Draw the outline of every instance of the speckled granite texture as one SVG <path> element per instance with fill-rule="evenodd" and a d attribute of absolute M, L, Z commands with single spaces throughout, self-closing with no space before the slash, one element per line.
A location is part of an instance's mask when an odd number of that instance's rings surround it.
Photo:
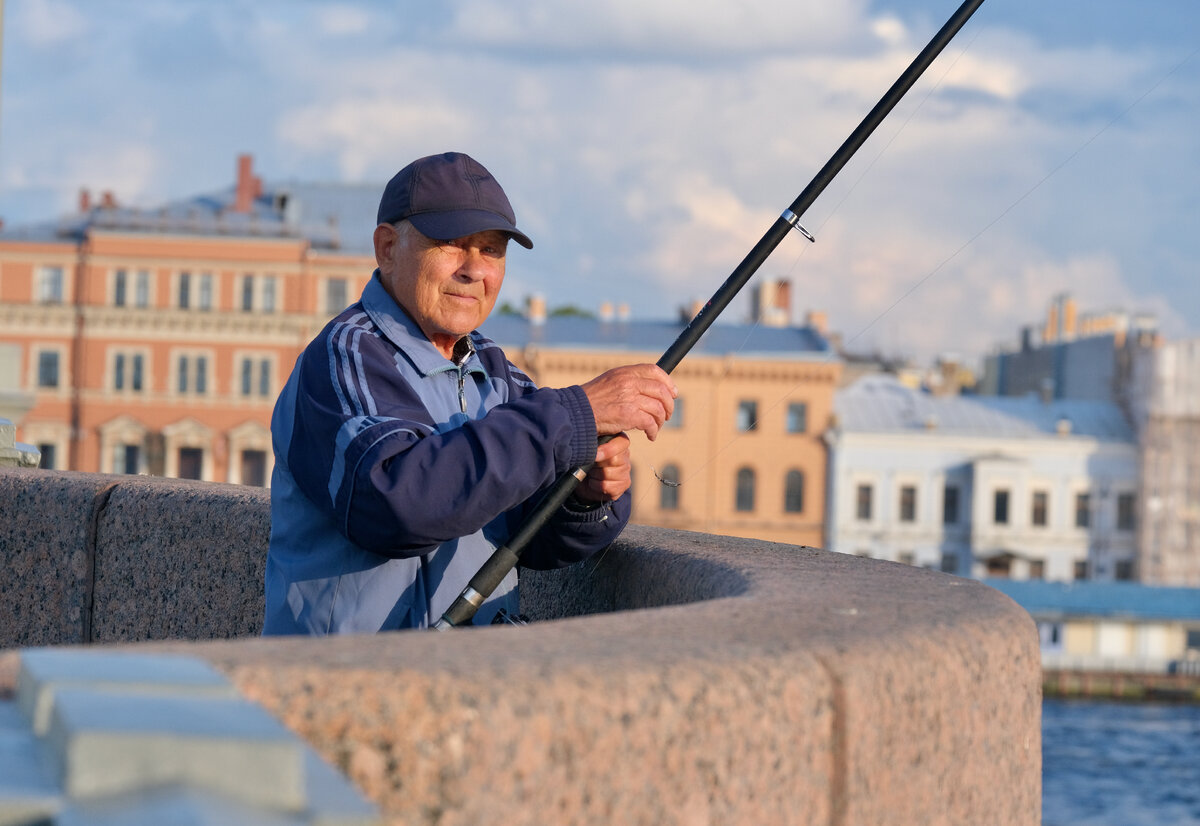
<path fill-rule="evenodd" d="M 345 772 L 396 824 L 762 824 L 1038 824 L 1040 819 L 1040 670 L 1037 636 L 1029 616 L 1003 595 L 977 582 L 889 563 L 776 544 L 633 526 L 597 563 L 525 577 L 526 611 L 547 620 L 526 626 L 367 635 L 330 639 L 255 639 L 141 643 L 134 650 L 181 650 L 209 661 Z M 180 581 L 199 589 L 203 576 L 157 575 L 120 580 L 142 589 Z M 154 617 L 194 595 L 145 595 Z M 213 507 L 217 499 L 179 495 L 172 508 Z M 135 628 L 124 618 L 111 626 L 119 635 Z M 163 553 L 146 540 L 142 554 Z M 221 598 L 231 609 L 248 601 Z M 234 498 L 223 511 L 240 513 Z"/>

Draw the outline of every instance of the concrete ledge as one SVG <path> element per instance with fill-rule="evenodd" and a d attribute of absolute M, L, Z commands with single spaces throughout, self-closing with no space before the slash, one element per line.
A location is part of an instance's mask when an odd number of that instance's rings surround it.
<path fill-rule="evenodd" d="M 532 625 L 320 639 L 260 639 L 142 643 L 132 651 L 182 651 L 209 662 L 351 778 L 396 823 L 615 824 L 795 823 L 812 824 L 1038 824 L 1040 819 L 1040 661 L 1036 631 L 1029 616 L 1005 596 L 977 582 L 904 566 L 796 547 L 634 526 L 594 564 L 524 577 L 524 609 L 536 617 L 568 617 Z M 215 568 L 265 551 L 265 546 L 220 548 L 202 535 L 179 533 L 188 543 L 158 549 Z M 147 503 L 122 506 L 147 518 L 188 523 L 187 508 L 225 506 L 218 495 L 149 492 L 149 498 L 185 512 L 157 514 Z M 165 598 L 150 594 L 148 613 L 158 622 L 209 574 L 177 572 L 165 578 L 183 591 Z M 145 639 L 149 627 L 128 610 L 112 632 Z M 240 586 L 224 605 L 247 613 L 229 621 L 251 625 Z M 252 514 L 255 504 L 231 498 L 226 513 Z M 132 588 L 160 587 L 155 580 L 114 577 Z M 102 513 L 97 525 L 134 525 Z M 118 588 L 100 604 L 121 605 Z M 97 551 L 97 566 L 118 557 Z M 140 555 L 156 553 L 148 538 Z"/>

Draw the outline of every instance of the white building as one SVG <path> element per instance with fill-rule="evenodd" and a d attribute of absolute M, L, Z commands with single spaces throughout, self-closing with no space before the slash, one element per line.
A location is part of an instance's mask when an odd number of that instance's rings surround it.
<path fill-rule="evenodd" d="M 827 549 L 934 568 L 965 576 L 1068 581 L 1078 579 L 1130 579 L 1134 576 L 1138 475 L 1137 445 L 1120 410 L 1114 403 L 1091 401 L 1042 401 L 1036 397 L 934 397 L 904 386 L 889 376 L 868 376 L 836 394 L 834 423 L 826 438 L 829 448 Z"/>

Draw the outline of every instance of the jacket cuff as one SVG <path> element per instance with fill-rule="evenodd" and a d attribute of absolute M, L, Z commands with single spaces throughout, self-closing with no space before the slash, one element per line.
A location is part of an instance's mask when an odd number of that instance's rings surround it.
<path fill-rule="evenodd" d="M 570 446 L 571 456 L 568 466 L 570 468 L 591 464 L 595 460 L 598 443 L 598 439 L 594 417 L 590 404 L 585 393 L 579 385 L 561 389 L 561 397 L 570 417 L 572 429 L 572 434 Z"/>

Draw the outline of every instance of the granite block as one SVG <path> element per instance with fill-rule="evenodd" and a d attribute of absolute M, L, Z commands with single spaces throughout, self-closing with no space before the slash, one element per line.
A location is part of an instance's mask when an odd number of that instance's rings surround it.
<path fill-rule="evenodd" d="M 59 688 L 45 741 L 60 770 L 61 785 L 72 799 L 124 794 L 166 785 L 188 786 L 216 792 L 255 806 L 300 813 L 305 807 L 303 745 L 261 707 L 241 699 L 125 695 L 77 688 Z"/>
<path fill-rule="evenodd" d="M 263 624 L 263 582 L 270 527 L 269 492 L 261 488 L 185 481 L 133 478 L 113 490 L 98 526 L 93 640 L 97 642 L 155 639 L 206 639 L 259 635 Z"/>
<path fill-rule="evenodd" d="M 4 573 L 0 580 L 0 647 L 55 645 L 86 642 L 89 635 L 95 519 L 116 477 L 29 469 L 0 468 L 0 564 Z"/>
<path fill-rule="evenodd" d="M 161 655 L 144 655 L 126 652 L 58 648 L 22 651 L 17 690 L 17 704 L 37 736 L 45 734 L 49 724 L 56 692 L 64 688 L 86 688 L 94 690 L 107 690 L 133 696 L 158 696 L 237 697 L 234 687 L 207 663 L 190 657 Z"/>

